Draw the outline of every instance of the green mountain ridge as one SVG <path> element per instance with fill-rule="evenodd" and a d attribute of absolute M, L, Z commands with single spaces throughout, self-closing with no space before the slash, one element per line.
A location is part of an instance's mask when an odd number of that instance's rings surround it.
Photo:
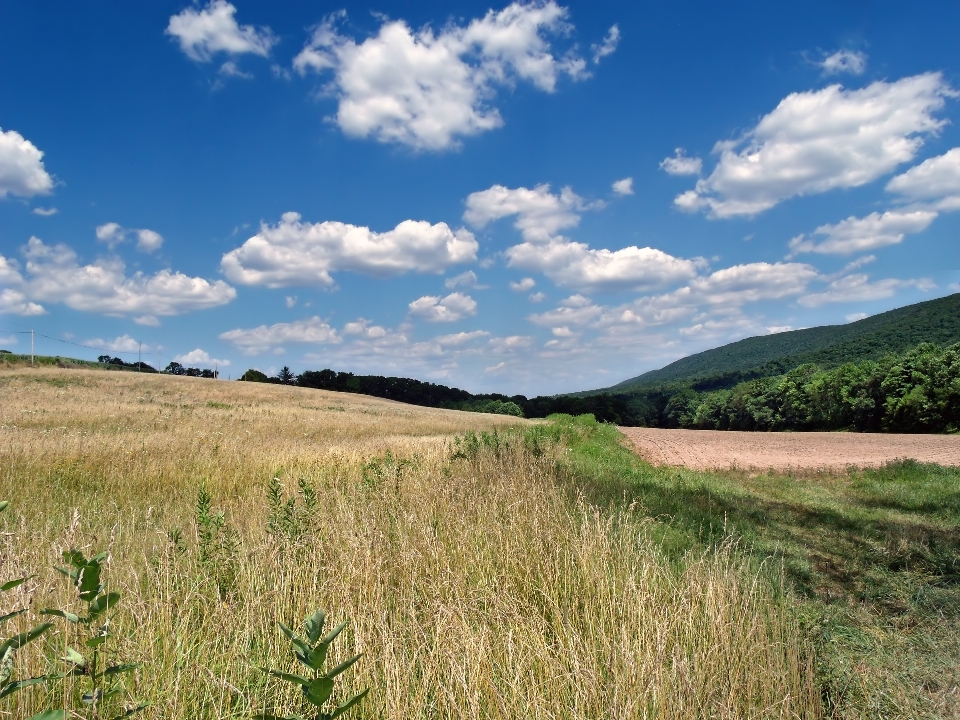
<path fill-rule="evenodd" d="M 686 384 L 699 391 L 733 387 L 743 381 L 780 375 L 802 364 L 813 363 L 825 370 L 849 362 L 878 359 L 890 352 L 902 352 L 925 342 L 946 346 L 960 341 L 960 292 L 952 295 L 899 308 L 843 325 L 829 325 L 748 338 L 683 358 L 657 370 L 650 371 L 607 388 L 571 394 L 580 397 L 601 394 L 630 395 L 669 385 Z"/>

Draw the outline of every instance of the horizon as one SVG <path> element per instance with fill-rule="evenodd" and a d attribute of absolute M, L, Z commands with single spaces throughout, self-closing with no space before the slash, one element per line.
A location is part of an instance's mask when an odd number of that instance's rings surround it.
<path fill-rule="evenodd" d="M 609 387 L 703 351 L 755 336 L 854 321 L 960 291 L 960 130 L 960 70 L 950 40 L 960 28 L 960 6 L 945 2 L 907 16 L 900 5 L 757 7 L 743 3 L 668 7 L 574 2 L 346 3 L 319 14 L 309 3 L 185 1 L 115 7 L 8 3 L 0 11 L 3 105 L 0 109 L 0 347 L 23 355 L 25 331 L 37 330 L 37 355 L 70 345 L 127 359 L 137 354 L 238 376 L 251 367 L 272 375 L 282 366 L 418 379 L 479 394 L 552 395 Z"/>

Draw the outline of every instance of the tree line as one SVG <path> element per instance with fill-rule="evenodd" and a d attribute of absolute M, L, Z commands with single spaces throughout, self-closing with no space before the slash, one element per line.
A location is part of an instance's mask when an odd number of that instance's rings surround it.
<path fill-rule="evenodd" d="M 461 389 L 407 378 L 361 375 L 331 370 L 307 371 L 297 375 L 285 367 L 274 378 L 256 370 L 248 370 L 240 380 L 294 385 L 311 388 L 364 394 L 423 406 L 541 418 L 557 413 L 574 415 L 593 414 L 598 421 L 628 426 L 725 430 L 786 431 L 935 432 L 960 432 L 960 342 L 945 348 L 927 342 L 902 353 L 891 353 L 877 360 L 852 361 L 826 370 L 808 362 L 777 376 L 751 379 L 725 388 L 703 381 L 676 382 L 636 393 L 607 393 L 585 396 L 508 396 L 500 394 L 473 394 Z"/>
<path fill-rule="evenodd" d="M 530 418 L 540 418 L 559 413 L 575 415 L 593 414 L 598 421 L 624 425 L 636 424 L 636 419 L 631 412 L 626 399 L 604 394 L 580 398 L 567 396 L 540 396 L 530 399 L 522 395 L 507 396 L 502 394 L 473 394 L 465 390 L 413 379 L 372 375 L 359 375 L 327 369 L 316 371 L 306 371 L 297 376 L 285 366 L 272 378 L 257 370 L 248 370 L 239 380 L 292 385 L 310 388 L 369 395 L 420 406 L 509 415 Z"/>
<path fill-rule="evenodd" d="M 927 342 L 903 353 L 891 353 L 880 359 L 846 363 L 830 369 L 821 369 L 815 364 L 801 365 L 780 376 L 749 380 L 729 389 L 699 392 L 692 386 L 678 389 L 666 400 L 660 419 L 663 427 L 732 430 L 782 430 L 809 431 L 852 430 L 864 432 L 939 433 L 960 431 L 960 343 L 944 348 Z"/>

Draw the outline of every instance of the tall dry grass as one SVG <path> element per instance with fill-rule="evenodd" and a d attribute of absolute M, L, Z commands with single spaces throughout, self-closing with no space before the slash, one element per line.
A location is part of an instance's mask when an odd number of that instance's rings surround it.
<path fill-rule="evenodd" d="M 608 513 L 571 499 L 564 481 L 563 444 L 529 445 L 511 419 L 422 409 L 354 396 L 271 386 L 77 371 L 21 371 L 0 373 L 0 495 L 16 503 L 0 557 L 0 578 L 53 565 L 68 546 L 110 550 L 109 579 L 124 595 L 117 621 L 120 656 L 143 661 L 133 693 L 154 703 L 143 716 L 170 720 L 243 716 L 267 707 L 288 712 L 296 699 L 254 666 L 291 667 L 286 644 L 274 621 L 296 622 L 318 605 L 350 623 L 337 652 L 365 652 L 342 692 L 373 688 L 356 718 L 790 718 L 820 715 L 808 647 L 767 577 L 743 561 L 733 546 L 672 561 L 661 553 L 641 512 Z M 192 506 L 204 478 L 236 536 L 230 573 L 200 562 Z M 298 538 L 268 534 L 265 484 L 275 473 L 292 493 L 301 477 L 318 489 L 320 503 Z M 43 570 L 20 597 L 36 609 L 70 602 L 62 578 Z M 70 693 L 69 683 L 23 696 L 4 710 L 19 718 Z M 37 671 L 61 650 L 62 633 L 22 654 L 20 672 Z M 450 452 L 453 433 L 500 428 L 459 457 Z M 183 532 L 182 548 L 170 541 L 172 528 Z"/>

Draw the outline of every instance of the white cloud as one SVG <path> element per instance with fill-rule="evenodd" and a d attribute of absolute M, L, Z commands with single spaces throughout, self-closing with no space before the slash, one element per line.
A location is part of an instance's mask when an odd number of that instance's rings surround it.
<path fill-rule="evenodd" d="M 529 336 L 514 335 L 503 337 L 491 338 L 488 345 L 493 353 L 497 354 L 509 354 L 528 349 L 533 345 L 533 338 Z"/>
<path fill-rule="evenodd" d="M 612 184 L 612 190 L 618 195 L 625 196 L 634 194 L 633 185 L 633 177 L 628 177 L 617 181 Z"/>
<path fill-rule="evenodd" d="M 699 175 L 702 171 L 702 159 L 698 157 L 687 157 L 683 148 L 676 148 L 674 157 L 668 157 L 661 161 L 659 168 L 671 175 L 679 176 L 692 175 Z"/>
<path fill-rule="evenodd" d="M 530 315 L 529 319 L 535 324 L 546 327 L 567 327 L 571 325 L 580 326 L 594 323 L 603 315 L 604 309 L 584 296 L 577 294 L 562 301 L 557 308 L 543 313 Z"/>
<path fill-rule="evenodd" d="M 510 282 L 509 285 L 512 290 L 519 292 L 525 292 L 533 288 L 536 284 L 535 279 L 528 277 L 526 277 L 517 282 Z"/>
<path fill-rule="evenodd" d="M 914 234 L 924 230 L 939 216 L 936 212 L 929 210 L 909 210 L 901 211 L 891 210 L 882 214 L 875 212 L 862 218 L 852 216 L 836 224 L 819 226 L 813 234 L 827 238 L 818 242 L 801 235 L 791 240 L 789 245 L 792 255 L 809 252 L 846 255 L 873 250 L 878 248 L 900 243 L 906 234 Z"/>
<path fill-rule="evenodd" d="M 489 104 L 497 86 L 511 87 L 519 80 L 528 81 L 543 91 L 553 92 L 562 74 L 577 79 L 587 76 L 584 60 L 571 52 L 555 58 L 548 37 L 569 34 L 572 29 L 566 21 L 568 11 L 553 0 L 525 3 L 515 2 L 499 12 L 491 11 L 463 27 L 450 23 L 437 33 L 428 26 L 414 32 L 404 21 L 385 21 L 376 35 L 360 42 L 340 34 L 336 24 L 346 16 L 342 11 L 331 16 L 315 29 L 312 38 L 294 60 L 293 66 L 300 74 L 333 72 L 332 91 L 339 100 L 335 121 L 347 135 L 406 145 L 418 150 L 443 150 L 459 146 L 459 139 L 499 127 L 504 123 L 497 109 Z"/>
<path fill-rule="evenodd" d="M 86 340 L 82 344 L 98 349 L 105 350 L 111 352 L 121 352 L 126 353 L 142 351 L 144 353 L 153 352 L 154 348 L 149 345 L 140 343 L 129 335 L 125 334 L 111 340 L 96 338 Z"/>
<path fill-rule="evenodd" d="M 225 0 L 213 0 L 200 10 L 188 7 L 170 18 L 166 33 L 178 39 L 182 52 L 197 62 L 208 62 L 217 51 L 235 55 L 249 53 L 266 57 L 277 40 L 268 28 L 258 29 L 250 25 L 240 26 L 235 19 L 236 7 Z"/>
<path fill-rule="evenodd" d="M 694 279 L 687 287 L 676 292 L 681 296 L 686 290 L 691 297 L 709 304 L 740 305 L 761 300 L 772 300 L 797 295 L 804 291 L 809 283 L 818 277 L 819 273 L 813 266 L 799 263 L 773 263 L 758 262 L 734 266 L 716 271 L 707 276 Z"/>
<path fill-rule="evenodd" d="M 285 296 L 285 304 L 287 309 L 292 309 L 296 305 L 298 300 L 297 296 Z"/>
<path fill-rule="evenodd" d="M 489 366 L 484 369 L 484 373 L 489 374 L 499 372 L 505 368 L 506 363 L 503 361 L 493 366 Z"/>
<path fill-rule="evenodd" d="M 601 59 L 614 53 L 619 43 L 621 36 L 618 25 L 614 24 L 609 30 L 602 43 L 591 45 L 591 50 L 593 54 L 593 62 L 598 65 Z"/>
<path fill-rule="evenodd" d="M 224 273 L 235 282 L 251 285 L 265 285 L 273 288 L 296 285 L 332 287 L 335 282 L 329 273 L 343 270 L 383 277 L 414 271 L 424 273 L 440 273 L 455 264 L 474 261 L 479 245 L 471 233 L 463 228 L 453 232 L 445 223 L 431 224 L 425 221 L 404 220 L 392 230 L 382 233 L 373 232 L 369 228 L 328 221 L 314 224 L 300 222 L 300 214 L 290 212 L 283 215 L 279 224 L 272 226 L 263 223 L 258 234 L 250 238 L 240 247 L 225 254 L 220 262 Z"/>
<path fill-rule="evenodd" d="M 476 331 L 455 333 L 436 337 L 433 341 L 444 347 L 460 347 L 468 344 L 476 340 L 491 336 L 488 331 L 478 330 Z"/>
<path fill-rule="evenodd" d="M 50 246 L 33 236 L 22 250 L 27 262 L 23 276 L 4 257 L 0 263 L 0 282 L 12 286 L 31 300 L 62 303 L 76 310 L 121 316 L 143 314 L 151 316 L 176 315 L 226 304 L 235 298 L 236 290 L 221 280 L 212 282 L 165 269 L 151 275 L 138 272 L 128 278 L 123 262 L 116 258 L 99 260 L 89 265 L 80 265 L 75 252 L 63 244 Z"/>
<path fill-rule="evenodd" d="M 411 315 L 432 322 L 453 322 L 476 314 L 477 304 L 470 296 L 457 292 L 448 295 L 442 298 L 438 296 L 424 296 L 410 303 L 409 310 Z"/>
<path fill-rule="evenodd" d="M 232 343 L 246 354 L 260 354 L 285 343 L 318 344 L 336 344 L 341 342 L 340 336 L 327 322 L 315 316 L 308 319 L 287 323 L 279 323 L 267 326 L 263 325 L 248 329 L 235 329 L 220 334 L 218 338 Z"/>
<path fill-rule="evenodd" d="M 218 74 L 227 77 L 236 77 L 242 79 L 253 79 L 254 76 L 250 73 L 240 70 L 238 65 L 233 61 L 225 61 L 218 70 Z"/>
<path fill-rule="evenodd" d="M 648 247 L 640 248 L 633 246 L 614 251 L 603 249 L 591 249 L 588 245 L 557 237 L 545 243 L 524 243 L 508 248 L 505 252 L 510 266 L 544 273 L 560 286 L 587 291 L 647 290 L 690 279 L 696 275 L 699 262 L 674 257 L 660 250 Z"/>
<path fill-rule="evenodd" d="M 890 278 L 871 282 L 867 274 L 853 274 L 832 281 L 823 292 L 806 295 L 799 299 L 799 304 L 808 307 L 817 307 L 826 303 L 871 301 L 890 297 L 903 288 L 913 287 L 926 292 L 936 286 L 930 279 L 899 280 Z"/>
<path fill-rule="evenodd" d="M 861 51 L 839 50 L 831 54 L 825 56 L 823 60 L 815 63 L 822 69 L 825 75 L 830 75 L 844 73 L 848 73 L 854 75 L 861 75 L 865 71 L 867 63 L 867 55 Z"/>
<path fill-rule="evenodd" d="M 158 250 L 162 245 L 164 241 L 163 237 L 155 231 L 149 229 L 125 228 L 114 222 L 109 222 L 96 227 L 96 236 L 99 241 L 105 243 L 111 250 L 120 244 L 134 237 L 137 237 L 137 249 L 144 252 L 152 252 Z"/>
<path fill-rule="evenodd" d="M 54 207 L 48 208 L 40 207 L 36 207 L 31 210 L 31 213 L 39 216 L 46 217 L 52 216 L 58 213 L 58 209 Z"/>
<path fill-rule="evenodd" d="M 47 311 L 39 304 L 28 301 L 26 295 L 20 291 L 9 288 L 0 289 L 0 313 L 12 314 L 22 316 L 33 316 L 46 314 Z"/>
<path fill-rule="evenodd" d="M 531 294 L 528 298 L 530 302 L 537 303 L 541 302 L 546 299 L 546 295 L 542 292 L 537 292 Z"/>
<path fill-rule="evenodd" d="M 781 326 L 768 326 L 765 328 L 769 334 L 777 334 L 785 332 L 789 332 L 795 329 L 792 325 L 783 325 Z"/>
<path fill-rule="evenodd" d="M 677 196 L 675 204 L 685 211 L 708 210 L 712 217 L 753 216 L 791 197 L 865 185 L 915 158 L 924 141 L 923 136 L 937 132 L 946 123 L 931 114 L 943 108 L 946 97 L 957 96 L 939 73 L 926 73 L 890 83 L 879 81 L 859 90 L 845 90 L 839 85 L 789 95 L 740 140 L 716 144 L 721 159 L 709 177 L 699 180 L 695 189 Z"/>
<path fill-rule="evenodd" d="M 24 197 L 50 194 L 54 184 L 53 180 L 46 170 L 42 161 L 43 152 L 17 132 L 12 130 L 4 132 L 0 128 L 0 199 L 13 195 Z"/>
<path fill-rule="evenodd" d="M 217 359 L 210 357 L 208 353 L 200 348 L 196 348 L 188 353 L 175 357 L 174 361 L 188 367 L 192 366 L 211 367 L 215 366 L 226 367 L 230 365 L 230 360 Z"/>
<path fill-rule="evenodd" d="M 862 312 L 858 312 L 845 315 L 845 320 L 849 323 L 858 321 L 864 319 L 868 317 L 867 313 Z"/>
<path fill-rule="evenodd" d="M 469 289 L 478 287 L 478 276 L 472 271 L 467 271 L 454 277 L 446 279 L 444 284 L 447 289 L 453 289 L 459 287 Z"/>
<path fill-rule="evenodd" d="M 369 339 L 375 339 L 384 337 L 389 333 L 386 329 L 380 326 L 372 325 L 366 318 L 360 318 L 357 320 L 346 324 L 343 329 L 343 335 L 358 336 Z"/>
<path fill-rule="evenodd" d="M 895 177 L 887 184 L 886 189 L 891 192 L 896 193 L 910 200 L 934 202 L 938 210 L 960 210 L 960 147 L 952 149 L 945 154 L 928 159 L 918 165 Z"/>
<path fill-rule="evenodd" d="M 564 187 L 559 194 L 551 194 L 549 185 L 512 189 L 497 184 L 487 190 L 473 193 L 467 198 L 464 219 L 476 227 L 482 227 L 495 220 L 516 215 L 515 227 L 520 230 L 525 242 L 504 251 L 510 266 L 544 273 L 560 286 L 587 291 L 644 290 L 695 277 L 699 262 L 677 258 L 652 248 L 627 247 L 619 250 L 593 249 L 583 243 L 573 242 L 557 234 L 560 230 L 577 226 L 582 211 L 603 207 L 601 202 L 587 203 L 569 187 Z"/>
<path fill-rule="evenodd" d="M 135 231 L 138 239 L 137 245 L 137 249 L 146 252 L 152 252 L 160 248 L 163 243 L 163 237 L 158 233 L 149 229 L 140 229 Z"/>
<path fill-rule="evenodd" d="M 161 324 L 159 320 L 156 316 L 147 314 L 149 315 L 138 316 L 133 318 L 135 323 L 142 326 L 157 327 Z"/>
<path fill-rule="evenodd" d="M 491 222 L 506 217 L 517 215 L 515 226 L 528 242 L 546 242 L 561 230 L 578 226 L 581 211 L 605 207 L 603 202 L 587 203 L 569 187 L 562 188 L 559 195 L 550 193 L 550 184 L 542 184 L 530 189 L 522 187 L 513 189 L 500 185 L 495 185 L 486 190 L 470 194 L 466 201 L 467 208 L 463 216 L 465 221 L 478 228 L 484 227 Z"/>

